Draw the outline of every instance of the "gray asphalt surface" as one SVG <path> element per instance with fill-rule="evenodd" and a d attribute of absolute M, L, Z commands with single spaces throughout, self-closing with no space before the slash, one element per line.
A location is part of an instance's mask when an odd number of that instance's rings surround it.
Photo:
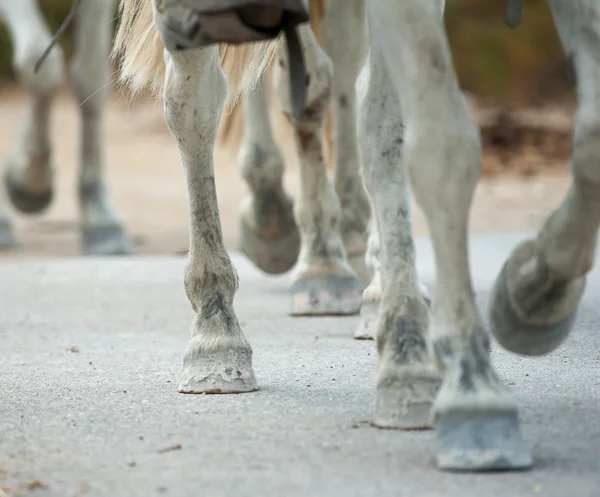
<path fill-rule="evenodd" d="M 287 318 L 286 277 L 270 278 L 261 275 L 240 255 L 233 255 L 242 283 L 235 302 L 239 319 L 254 348 L 254 364 L 261 391 L 250 394 L 227 396 L 185 396 L 175 391 L 192 314 L 182 286 L 183 258 L 86 259 L 0 262 L 0 495 L 73 496 L 275 496 L 513 497 L 520 496 L 600 497 L 600 269 L 592 273 L 574 333 L 559 350 L 543 358 L 519 358 L 494 347 L 494 361 L 503 379 L 518 396 L 525 438 L 534 448 L 535 468 L 530 472 L 471 475 L 442 473 L 434 469 L 434 433 L 378 430 L 370 426 L 374 343 L 351 340 L 357 318 Z M 521 236 L 476 236 L 471 243 L 472 268 L 480 305 L 485 313 L 490 287 L 506 255 Z M 431 290 L 434 276 L 431 248 L 427 240 L 418 240 L 420 276 Z"/>

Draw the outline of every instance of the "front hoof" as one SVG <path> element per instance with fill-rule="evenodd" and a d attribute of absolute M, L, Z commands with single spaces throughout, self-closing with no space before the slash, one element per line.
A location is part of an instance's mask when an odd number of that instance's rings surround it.
<path fill-rule="evenodd" d="M 90 227 L 86 227 L 82 229 L 83 245 L 83 251 L 85 256 L 100 256 L 129 255 L 133 253 L 131 240 L 119 224 Z"/>
<path fill-rule="evenodd" d="M 523 470 L 532 467 L 532 454 L 523 439 L 520 428 L 517 413 L 513 411 L 497 412 L 482 412 L 476 413 L 457 410 L 438 415 L 436 422 L 436 433 L 439 446 L 437 457 L 437 464 L 440 469 L 455 471 Z"/>
<path fill-rule="evenodd" d="M 286 197 L 274 194 L 270 195 L 265 194 L 260 204 L 257 199 L 249 198 L 243 206 L 239 229 L 240 239 L 240 249 L 258 268 L 266 273 L 275 275 L 284 273 L 290 270 L 295 264 L 299 255 L 301 242 L 299 230 L 293 218 L 292 208 L 292 201 Z"/>
<path fill-rule="evenodd" d="M 184 368 L 178 388 L 179 393 L 196 394 L 223 394 L 244 393 L 259 390 L 252 366 L 251 352 L 230 350 L 223 352 L 206 352 L 189 356 L 184 359 Z"/>
<path fill-rule="evenodd" d="M 331 315 L 353 315 L 359 313 L 361 300 L 361 289 L 357 280 L 353 277 L 341 276 L 314 276 L 294 282 L 291 288 L 291 305 L 290 314 L 296 316 L 310 315 L 314 316 Z"/>
<path fill-rule="evenodd" d="M 0 249 L 9 249 L 14 248 L 18 246 L 18 242 L 16 236 L 14 232 L 11 224 L 8 219 L 0 219 Z"/>
<path fill-rule="evenodd" d="M 376 391 L 374 426 L 381 428 L 407 430 L 423 430 L 433 428 L 431 409 L 436 395 L 439 389 L 441 382 L 440 378 L 434 372 L 430 376 L 416 380 L 411 383 L 404 383 L 400 385 L 393 384 L 378 387 Z"/>
<path fill-rule="evenodd" d="M 14 208 L 25 214 L 30 214 L 41 213 L 49 207 L 53 199 L 53 189 L 51 188 L 44 192 L 29 192 L 21 185 L 11 180 L 8 175 L 4 175 L 4 181 L 5 187 L 10 201 Z"/>
<path fill-rule="evenodd" d="M 519 246 L 504 266 L 495 282 L 491 297 L 490 314 L 491 332 L 502 347 L 514 353 L 531 356 L 539 356 L 552 352 L 567 338 L 574 324 L 578 304 L 585 286 L 584 278 L 566 283 L 553 282 L 547 277 L 549 270 L 540 272 L 539 267 L 534 274 L 526 275 L 522 269 L 527 262 L 531 268 L 531 262 L 535 263 L 535 242 L 529 241 Z"/>

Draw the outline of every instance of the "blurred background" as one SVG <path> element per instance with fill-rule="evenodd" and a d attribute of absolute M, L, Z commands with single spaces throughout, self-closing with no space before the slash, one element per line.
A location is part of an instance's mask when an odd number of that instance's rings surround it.
<path fill-rule="evenodd" d="M 561 199 L 568 187 L 568 172 L 575 94 L 568 77 L 567 62 L 557 37 L 546 2 L 541 0 L 527 0 L 522 25 L 517 29 L 509 29 L 504 22 L 504 0 L 447 0 L 446 24 L 461 85 L 469 99 L 473 116 L 480 125 L 484 142 L 483 177 L 477 191 L 471 217 L 472 233 L 533 230 Z M 116 207 L 123 217 L 138 254 L 172 254 L 187 249 L 188 241 L 186 189 L 178 151 L 163 121 L 161 104 L 148 95 L 131 98 L 126 89 L 111 83 L 111 95 L 106 118 L 106 163 L 110 191 Z M 78 209 L 75 195 L 78 164 L 79 116 L 67 84 L 54 103 L 52 126 L 56 189 L 54 204 L 42 215 L 28 216 L 11 212 L 21 246 L 16 250 L 0 251 L 0 257 L 51 257 L 79 255 Z M 219 201 L 226 246 L 235 251 L 237 240 L 237 213 L 246 190 L 236 165 L 236 155 L 243 130 L 241 116 L 237 115 L 227 140 L 220 139 L 216 150 L 215 163 Z M 7 30 L 0 28 L 0 165 L 13 153 L 28 96 L 18 85 L 11 66 L 12 46 Z M 277 137 L 286 158 L 286 184 L 291 194 L 296 191 L 296 165 L 289 128 L 273 103 L 271 110 Z M 52 32 L 56 31 L 71 6 L 71 0 L 41 0 L 41 6 Z M 414 208 L 416 235 L 426 235 L 427 231 L 421 212 Z M 71 31 L 61 41 L 67 56 L 72 52 Z"/>

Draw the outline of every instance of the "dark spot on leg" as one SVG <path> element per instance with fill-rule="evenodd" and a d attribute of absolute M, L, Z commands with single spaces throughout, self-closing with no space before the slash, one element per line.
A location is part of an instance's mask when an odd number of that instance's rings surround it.
<path fill-rule="evenodd" d="M 342 94 L 339 99 L 339 103 L 341 108 L 347 108 L 348 104 L 348 99 L 346 95 L 344 94 Z"/>
<path fill-rule="evenodd" d="M 310 74 L 306 74 L 305 84 L 307 88 L 310 84 L 311 78 Z"/>

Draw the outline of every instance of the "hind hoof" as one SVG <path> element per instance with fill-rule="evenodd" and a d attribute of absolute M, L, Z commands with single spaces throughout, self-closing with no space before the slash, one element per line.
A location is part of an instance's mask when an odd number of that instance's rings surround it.
<path fill-rule="evenodd" d="M 290 314 L 296 316 L 311 315 L 315 316 L 330 315 L 353 315 L 359 313 L 361 298 L 361 290 L 356 278 L 344 276 L 323 276 L 321 277 L 309 277 L 295 282 L 291 288 L 291 305 Z"/>
<path fill-rule="evenodd" d="M 244 203 L 240 220 L 240 250 L 261 270 L 268 274 L 281 274 L 290 270 L 296 263 L 300 250 L 300 234 L 293 217 L 293 203 L 284 192 L 268 192 L 260 195 L 248 197 Z"/>
<path fill-rule="evenodd" d="M 532 279 L 523 273 L 522 268 L 535 257 L 535 242 L 529 241 L 519 246 L 504 266 L 496 280 L 491 297 L 490 314 L 491 332 L 502 347 L 514 353 L 531 356 L 539 356 L 552 352 L 566 339 L 573 327 L 579 302 L 585 286 L 584 278 L 565 284 L 549 283 L 534 273 Z M 541 271 L 542 276 L 550 271 Z"/>
<path fill-rule="evenodd" d="M 82 233 L 83 239 L 83 251 L 85 256 L 101 256 L 124 255 L 129 255 L 133 253 L 132 242 L 120 225 L 106 225 L 87 228 L 84 228 Z"/>
<path fill-rule="evenodd" d="M 8 197 L 13 207 L 22 213 L 29 214 L 41 213 L 49 207 L 53 199 L 53 189 L 51 188 L 47 191 L 39 193 L 40 192 L 35 193 L 29 192 L 20 185 L 10 180 L 8 176 L 5 174 L 4 182 Z"/>
<path fill-rule="evenodd" d="M 242 221 L 240 228 L 240 246 L 241 252 L 249 258 L 259 269 L 268 274 L 275 275 L 285 273 L 292 269 L 297 260 L 300 248 L 300 235 L 296 225 L 287 233 L 279 237 L 270 238 L 261 235 L 259 231 L 253 229 Z"/>
<path fill-rule="evenodd" d="M 517 414 L 513 412 L 483 413 L 476 414 L 458 411 L 454 411 L 438 416 L 436 423 L 436 433 L 439 446 L 437 457 L 437 464 L 440 469 L 458 471 L 522 470 L 532 467 L 532 456 L 522 437 Z"/>
<path fill-rule="evenodd" d="M 378 300 L 369 300 L 367 301 L 362 301 L 360 309 L 360 320 L 354 335 L 354 339 L 361 340 L 373 340 L 376 332 L 376 324 L 378 312 L 379 302 Z"/>

